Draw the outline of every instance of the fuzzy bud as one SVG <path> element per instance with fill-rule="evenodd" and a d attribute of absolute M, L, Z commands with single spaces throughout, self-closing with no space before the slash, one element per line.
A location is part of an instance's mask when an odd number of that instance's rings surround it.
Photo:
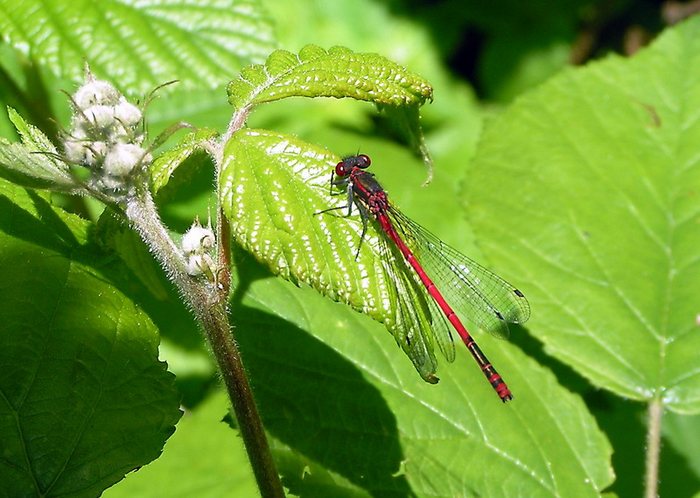
<path fill-rule="evenodd" d="M 214 246 L 215 238 L 213 231 L 207 227 L 203 227 L 196 221 L 187 232 L 183 235 L 181 243 L 182 249 L 185 254 L 200 254 L 208 251 Z"/>
<path fill-rule="evenodd" d="M 138 145 L 125 143 L 117 143 L 110 149 L 105 158 L 103 167 L 105 172 L 109 175 L 119 177 L 125 177 L 138 165 L 142 162 L 150 162 L 150 154 L 146 154 L 146 151 Z"/>
<path fill-rule="evenodd" d="M 103 105 L 93 105 L 83 110 L 83 113 L 89 124 L 91 126 L 101 129 L 105 129 L 115 124 L 115 109 L 113 106 Z"/>
<path fill-rule="evenodd" d="M 71 122 L 71 127 L 64 135 L 63 147 L 67 161 L 90 168 L 89 186 L 107 193 L 113 198 L 123 201 L 135 192 L 133 182 L 145 179 L 132 174 L 136 169 L 141 170 L 144 165 L 148 165 L 153 159 L 147 148 L 142 146 L 144 139 L 142 110 L 129 102 L 110 82 L 96 79 L 86 68 L 86 81 L 72 96 L 74 111 Z"/>
<path fill-rule="evenodd" d="M 188 257 L 186 263 L 186 270 L 189 275 L 194 276 L 198 276 L 204 274 L 210 276 L 214 274 L 214 262 L 212 258 L 209 254 L 194 254 L 189 256 Z"/>
<path fill-rule="evenodd" d="M 64 151 L 68 160 L 72 162 L 92 166 L 99 162 L 104 157 L 107 152 L 107 144 L 102 141 L 98 141 L 90 142 L 82 139 L 76 140 L 69 139 L 64 142 Z"/>
<path fill-rule="evenodd" d="M 73 100 L 80 109 L 85 109 L 94 105 L 116 105 L 119 101 L 120 95 L 114 86 L 107 82 L 102 80 L 97 80 L 93 79 L 78 89 L 73 96 Z"/>
<path fill-rule="evenodd" d="M 63 145 L 64 151 L 66 157 L 70 162 L 77 163 L 84 163 L 86 156 L 86 152 L 87 150 L 84 141 L 80 140 L 66 140 Z"/>
<path fill-rule="evenodd" d="M 114 117 L 125 126 L 134 127 L 142 120 L 142 112 L 138 107 L 128 102 L 123 97 L 118 104 L 114 108 Z"/>

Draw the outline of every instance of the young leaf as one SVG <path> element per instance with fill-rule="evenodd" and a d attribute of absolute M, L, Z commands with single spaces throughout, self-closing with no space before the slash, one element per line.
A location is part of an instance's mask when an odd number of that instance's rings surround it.
<path fill-rule="evenodd" d="M 197 82 L 203 86 L 219 85 L 232 69 L 261 60 L 274 48 L 272 26 L 259 0 L 225 0 L 205 3 L 189 0 L 169 0 L 158 2 L 85 2 L 78 8 L 66 8 L 61 0 L 15 2 L 10 0 L 0 0 L 0 31 L 9 43 L 51 69 L 57 74 L 77 81 L 81 79 L 84 63 L 88 61 L 94 73 L 118 82 L 121 88 L 136 92 L 145 92 L 166 81 L 176 78 L 189 85 Z"/>
<path fill-rule="evenodd" d="M 425 80 L 382 56 L 370 53 L 355 53 L 345 47 L 332 47 L 329 51 L 314 45 L 306 45 L 297 55 L 284 50 L 277 50 L 270 55 L 264 65 L 252 65 L 242 71 L 240 77 L 229 84 L 228 89 L 229 101 L 236 109 L 240 109 L 293 96 L 351 98 L 392 106 L 417 106 L 432 98 L 432 88 Z"/>
<path fill-rule="evenodd" d="M 340 158 L 324 150 L 292 137 L 262 130 L 248 129 L 235 133 L 225 147 L 219 191 L 220 202 L 232 225 L 232 234 L 236 241 L 269 267 L 275 273 L 298 284 L 306 283 L 333 300 L 343 302 L 385 324 L 425 380 L 434 383 L 437 363 L 433 350 L 433 338 L 429 323 L 430 318 L 419 285 L 410 273 L 389 270 L 382 257 L 376 256 L 380 250 L 376 230 L 371 224 L 363 240 L 360 216 L 346 217 L 347 208 L 316 215 L 323 209 L 345 206 L 347 195 L 331 196 L 330 173 Z M 411 323 L 403 323 L 398 293 L 403 293 L 408 301 L 416 303 L 416 307 L 408 312 L 412 319 Z"/>
<path fill-rule="evenodd" d="M 152 181 L 152 191 L 156 192 L 166 185 L 176 168 L 189 157 L 196 152 L 204 150 L 204 146 L 205 142 L 215 137 L 217 133 L 213 130 L 203 128 L 190 133 L 185 137 L 174 147 L 168 150 L 156 158 L 150 166 L 150 170 Z"/>
<path fill-rule="evenodd" d="M 698 318 L 700 289 L 700 213 L 697 200 L 700 184 L 698 149 L 700 142 L 700 18 L 694 18 L 663 33 L 651 46 L 630 59 L 614 57 L 564 73 L 520 99 L 486 129 L 475 159 L 466 195 L 476 233 L 483 234 L 482 243 L 500 267 L 508 267 L 530 299 L 534 312 L 530 325 L 550 353 L 569 364 L 599 386 L 633 399 L 646 400 L 660 397 L 664 405 L 681 412 L 700 412 L 700 386 Z"/>
<path fill-rule="evenodd" d="M 0 390 L 3 401 L 0 405 L 0 445 L 3 454 L 0 475 L 3 492 L 8 496 L 96 496 L 130 471 L 156 458 L 179 417 L 179 397 L 173 385 L 173 377 L 158 359 L 158 334 L 150 321 L 137 306 L 108 282 L 109 271 L 124 271 L 99 259 L 100 273 L 89 262 L 97 255 L 87 239 L 88 224 L 75 217 L 55 210 L 38 194 L 25 192 L 2 181 L 0 187 L 0 262 L 4 275 L 0 282 L 0 314 L 3 323 L 0 338 Z"/>
<path fill-rule="evenodd" d="M 26 187 L 48 189 L 57 191 L 70 192 L 79 190 L 79 186 L 71 174 L 67 164 L 56 158 L 57 150 L 45 135 L 37 128 L 26 123 L 20 115 L 12 108 L 7 108 L 10 119 L 15 126 L 22 140 L 22 144 L 11 143 L 4 139 L 0 138 L 0 175 L 16 184 Z"/>

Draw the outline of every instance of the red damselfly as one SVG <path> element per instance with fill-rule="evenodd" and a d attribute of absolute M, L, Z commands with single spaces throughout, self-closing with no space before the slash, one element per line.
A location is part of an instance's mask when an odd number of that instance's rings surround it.
<path fill-rule="evenodd" d="M 345 158 L 337 164 L 331 178 L 331 186 L 347 187 L 348 205 L 323 210 L 315 214 L 347 208 L 347 216 L 351 216 L 353 205 L 359 209 L 363 226 L 360 245 L 366 234 L 369 218 L 375 219 L 383 236 L 380 246 L 386 269 L 398 284 L 406 273 L 421 283 L 423 301 L 429 311 L 431 332 L 443 354 L 451 361 L 455 357 L 451 326 L 456 330 L 489 382 L 504 403 L 512 398 L 511 391 L 470 334 L 459 315 L 497 336 L 508 337 L 508 323 L 523 323 L 529 318 L 530 307 L 523 293 L 501 278 L 441 241 L 427 230 L 404 215 L 389 202 L 386 192 L 367 169 L 372 162 L 367 155 L 361 154 Z M 401 323 L 410 323 L 413 317 L 411 309 L 414 305 L 398 292 L 400 312 L 404 316 Z M 401 257 L 392 257 L 396 250 Z"/>

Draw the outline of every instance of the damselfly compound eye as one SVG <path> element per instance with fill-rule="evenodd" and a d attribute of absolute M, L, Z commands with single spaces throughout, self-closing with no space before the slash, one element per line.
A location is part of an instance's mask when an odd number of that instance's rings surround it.
<path fill-rule="evenodd" d="M 345 161 L 340 161 L 342 162 L 337 163 L 335 170 L 335 174 L 341 177 L 345 176 L 349 173 L 349 169 Z"/>
<path fill-rule="evenodd" d="M 371 164 L 371 160 L 368 155 L 363 154 L 359 154 L 361 155 L 356 156 L 356 166 L 360 168 L 364 169 L 368 168 Z"/>

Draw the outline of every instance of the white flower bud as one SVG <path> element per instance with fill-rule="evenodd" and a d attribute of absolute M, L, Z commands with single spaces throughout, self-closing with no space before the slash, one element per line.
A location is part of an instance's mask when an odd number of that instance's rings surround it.
<path fill-rule="evenodd" d="M 85 146 L 85 142 L 82 140 L 76 140 L 68 139 L 63 143 L 64 152 L 66 157 L 70 162 L 82 164 L 85 160 L 87 150 Z"/>
<path fill-rule="evenodd" d="M 143 114 L 140 108 L 128 102 L 124 96 L 109 82 L 96 79 L 86 68 L 86 81 L 72 96 L 75 109 L 72 118 L 70 131 L 66 133 L 64 148 L 66 159 L 72 162 L 90 167 L 92 175 L 88 182 L 96 190 L 114 190 L 122 199 L 134 192 L 132 174 L 135 168 L 142 168 L 152 162 L 152 155 L 141 145 L 144 141 L 144 132 L 140 126 L 143 121 Z M 206 267 L 206 262 L 200 262 L 194 266 Z"/>
<path fill-rule="evenodd" d="M 115 119 L 115 109 L 113 106 L 101 105 L 94 105 L 84 109 L 83 113 L 91 126 L 103 129 L 110 127 L 116 124 Z"/>
<path fill-rule="evenodd" d="M 102 141 L 95 141 L 84 144 L 87 150 L 85 158 L 85 164 L 92 166 L 103 159 L 104 159 L 108 149 L 108 147 L 106 143 Z"/>
<path fill-rule="evenodd" d="M 84 140 L 77 140 L 69 139 L 64 142 L 64 151 L 67 159 L 72 162 L 89 166 L 93 166 L 103 158 L 107 151 L 107 143 L 100 141 L 91 142 Z"/>
<path fill-rule="evenodd" d="M 119 102 L 120 94 L 110 83 L 102 80 L 93 80 L 85 84 L 78 89 L 73 96 L 73 100 L 79 108 L 84 109 L 94 105 L 115 105 Z"/>
<path fill-rule="evenodd" d="M 141 121 L 142 115 L 141 110 L 136 106 L 128 102 L 123 97 L 114 109 L 114 117 L 125 126 L 129 126 L 132 127 L 136 125 Z"/>
<path fill-rule="evenodd" d="M 186 263 L 186 270 L 189 275 L 194 276 L 198 276 L 203 274 L 212 275 L 214 274 L 214 262 L 212 258 L 209 254 L 194 254 L 189 256 L 188 257 Z"/>
<path fill-rule="evenodd" d="M 104 165 L 104 171 L 109 175 L 120 177 L 127 176 L 143 159 L 143 162 L 150 162 L 150 154 L 146 154 L 145 150 L 138 145 L 132 144 L 117 143 L 110 149 L 105 158 Z"/>
<path fill-rule="evenodd" d="M 182 237 L 181 245 L 182 249 L 185 254 L 196 254 L 205 252 L 209 250 L 214 246 L 215 238 L 213 231 L 209 228 L 203 227 L 196 222 L 195 222 Z"/>

